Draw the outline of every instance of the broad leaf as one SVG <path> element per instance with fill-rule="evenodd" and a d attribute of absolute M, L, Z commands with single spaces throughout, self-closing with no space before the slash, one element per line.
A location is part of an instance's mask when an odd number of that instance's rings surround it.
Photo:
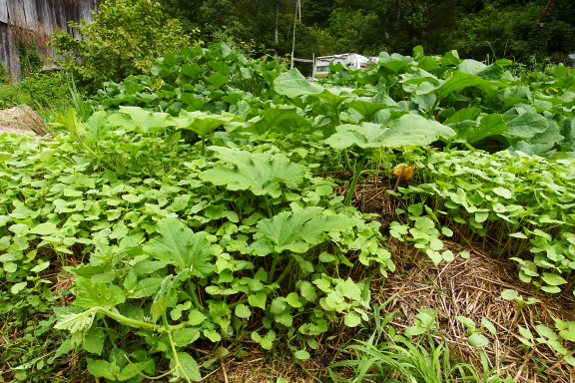
<path fill-rule="evenodd" d="M 216 72 L 212 74 L 207 78 L 206 77 L 206 81 L 213 85 L 216 89 L 220 88 L 222 85 L 226 84 L 230 81 L 228 77 L 223 75 L 218 72 Z"/>
<path fill-rule="evenodd" d="M 83 344 L 83 348 L 87 351 L 94 354 L 101 355 L 106 337 L 106 335 L 102 329 L 96 327 L 91 329 L 86 333 Z"/>
<path fill-rule="evenodd" d="M 41 235 L 47 235 L 52 234 L 58 230 L 57 225 L 52 222 L 48 222 L 44 223 L 41 223 L 30 229 L 30 233 Z"/>
<path fill-rule="evenodd" d="M 484 64 L 474 60 L 465 60 L 458 66 L 458 70 L 465 73 L 474 74 L 485 80 L 494 81 L 500 80 L 505 70 L 497 63 L 487 66 Z"/>
<path fill-rule="evenodd" d="M 451 116 L 443 123 L 446 125 L 450 125 L 459 123 L 465 121 L 475 121 L 479 116 L 481 112 L 481 108 L 464 108 L 456 112 Z"/>
<path fill-rule="evenodd" d="M 205 71 L 204 69 L 200 67 L 197 63 L 194 62 L 190 64 L 185 64 L 181 66 L 180 72 L 195 79 L 198 79 Z"/>
<path fill-rule="evenodd" d="M 84 312 L 75 314 L 67 314 L 59 315 L 59 319 L 54 328 L 68 330 L 73 333 L 86 330 L 90 328 L 93 322 L 93 320 L 96 314 L 96 311 L 89 310 Z"/>
<path fill-rule="evenodd" d="M 89 146 L 93 144 L 97 144 L 104 139 L 109 136 L 110 131 L 112 131 L 113 127 L 108 121 L 107 113 L 103 111 L 99 111 L 94 113 L 84 124 L 85 128 L 84 140 L 85 144 Z"/>
<path fill-rule="evenodd" d="M 475 86 L 476 87 L 481 87 L 484 91 L 488 88 L 495 87 L 502 87 L 507 85 L 497 82 L 487 81 L 476 75 L 455 71 L 451 77 L 447 81 L 433 91 L 442 99 L 452 93 L 457 92 L 466 88 Z"/>
<path fill-rule="evenodd" d="M 167 261 L 180 269 L 186 269 L 190 270 L 191 274 L 196 276 L 205 277 L 213 272 L 213 265 L 209 263 L 213 253 L 210 242 L 206 239 L 207 233 L 203 232 L 195 233 L 184 225 L 181 221 L 175 218 L 164 218 L 158 222 L 156 230 L 159 236 L 155 237 L 145 246 L 144 250 L 153 255 L 155 259 Z"/>
<path fill-rule="evenodd" d="M 249 190 L 256 195 L 269 195 L 275 198 L 281 196 L 280 182 L 297 182 L 301 181 L 306 173 L 306 167 L 292 163 L 288 158 L 282 155 L 275 155 L 256 153 L 252 153 L 220 147 L 211 147 L 218 153 L 216 157 L 225 162 L 235 165 L 235 169 L 226 168 L 221 166 L 205 171 L 200 174 L 200 178 L 204 181 L 210 182 L 216 185 L 225 185 L 228 190 Z"/>
<path fill-rule="evenodd" d="M 306 119 L 298 114 L 295 108 L 273 108 L 271 109 L 265 110 L 260 113 L 261 119 L 254 123 L 252 126 L 257 134 L 262 135 L 270 131 L 277 131 L 285 134 L 296 133 L 302 133 L 310 130 L 312 127 L 311 123 Z"/>
<path fill-rule="evenodd" d="M 353 89 L 337 87 L 338 88 L 325 89 L 324 91 L 317 95 L 318 98 L 326 102 L 331 106 L 335 108 L 336 107 L 341 104 L 346 100 L 351 98 L 356 99 L 358 95 L 352 93 Z"/>
<path fill-rule="evenodd" d="M 473 334 L 469 336 L 468 341 L 471 346 L 476 348 L 480 348 L 485 347 L 489 344 L 489 340 L 483 335 L 479 333 L 473 333 Z"/>
<path fill-rule="evenodd" d="M 386 52 L 380 52 L 378 59 L 378 64 L 392 71 L 397 74 L 404 68 L 410 64 L 413 60 L 412 57 L 399 55 L 401 54 L 394 53 L 390 55 Z"/>
<path fill-rule="evenodd" d="M 178 128 L 195 131 L 202 139 L 218 127 L 235 119 L 233 116 L 213 115 L 206 113 L 197 111 L 193 112 L 189 112 L 182 110 L 178 118 L 174 118 L 174 122 Z"/>
<path fill-rule="evenodd" d="M 295 68 L 277 77 L 274 82 L 275 90 L 278 94 L 293 98 L 303 95 L 316 94 L 322 93 L 324 91 L 323 87 L 308 80 Z"/>
<path fill-rule="evenodd" d="M 217 72 L 223 75 L 227 75 L 231 70 L 231 69 L 225 62 L 219 61 L 210 61 L 208 64 Z"/>
<path fill-rule="evenodd" d="M 562 142 L 564 140 L 564 136 L 561 136 L 559 126 L 554 122 L 549 120 L 549 125 L 548 129 L 541 133 L 534 135 L 532 139 L 528 142 L 533 145 L 553 145 L 556 143 Z"/>
<path fill-rule="evenodd" d="M 270 219 L 261 220 L 257 225 L 256 239 L 263 238 L 269 238 L 274 244 L 275 251 L 279 253 L 285 250 L 289 250 L 298 253 L 303 253 L 313 246 L 321 242 L 325 239 L 324 233 L 334 231 L 340 231 L 345 230 L 355 225 L 356 221 L 346 216 L 338 214 L 332 215 L 324 215 L 324 209 L 317 207 L 307 207 L 307 208 L 291 212 L 282 212 Z"/>
<path fill-rule="evenodd" d="M 508 131 L 502 134 L 510 140 L 508 141 L 514 142 L 523 139 L 528 140 L 535 136 L 536 134 L 545 132 L 548 129 L 549 125 L 548 121 L 542 116 L 535 113 L 529 112 L 521 115 L 507 122 L 508 127 Z"/>
<path fill-rule="evenodd" d="M 349 327 L 354 327 L 358 326 L 361 322 L 361 317 L 357 312 L 353 311 L 351 311 L 345 315 L 344 320 L 345 325 Z"/>
<path fill-rule="evenodd" d="M 115 375 L 110 371 L 111 363 L 107 361 L 103 360 L 95 360 L 88 358 L 87 361 L 87 368 L 89 373 L 97 377 L 105 378 L 113 381 L 117 380 Z"/>
<path fill-rule="evenodd" d="M 368 123 L 363 123 L 359 125 L 342 125 L 336 128 L 338 132 L 326 140 L 329 145 L 336 149 L 343 149 L 351 147 L 355 145 L 365 149 L 382 147 L 397 148 L 407 146 L 423 146 L 428 145 L 442 137 L 447 139 L 452 137 L 456 134 L 452 129 L 432 120 L 428 120 L 420 116 L 409 114 L 401 117 L 389 128 L 374 124 Z"/>
<path fill-rule="evenodd" d="M 125 130 L 132 131 L 139 133 L 146 133 L 157 132 L 165 130 L 167 127 L 176 125 L 175 124 L 168 113 L 153 113 L 138 107 L 120 107 L 120 112 L 109 117 L 109 122 L 113 125 Z"/>
<path fill-rule="evenodd" d="M 506 132 L 508 128 L 500 115 L 494 114 L 483 116 L 481 119 L 478 126 L 472 128 L 472 127 L 458 131 L 458 137 L 465 139 L 468 143 L 472 144 L 487 137 L 500 135 Z"/>
<path fill-rule="evenodd" d="M 507 148 L 507 151 L 512 154 L 516 155 L 520 152 L 526 154 L 530 156 L 537 155 L 541 156 L 554 154 L 554 152 L 552 149 L 554 145 L 553 143 L 545 144 L 538 144 L 532 145 L 524 141 L 519 141 L 514 143 L 514 144 Z"/>
<path fill-rule="evenodd" d="M 75 283 L 76 293 L 76 300 L 74 301 L 74 305 L 80 307 L 89 309 L 95 306 L 101 306 L 105 308 L 111 308 L 124 302 L 126 298 L 122 289 L 115 285 L 108 286 L 108 283 L 100 282 L 95 283 L 88 279 L 84 278 L 77 278 Z"/>
<path fill-rule="evenodd" d="M 191 107 L 195 110 L 199 110 L 200 108 L 208 102 L 209 101 L 205 100 L 199 96 L 196 96 L 190 93 L 182 93 L 180 96 L 180 100 L 182 101 Z"/>
<path fill-rule="evenodd" d="M 388 107 L 386 104 L 377 103 L 361 100 L 354 100 L 346 104 L 360 113 L 367 121 L 371 121 L 373 115 L 379 111 Z"/>
<path fill-rule="evenodd" d="M 550 285 L 555 286 L 567 283 L 567 281 L 559 275 L 551 273 L 545 273 L 545 271 L 542 275 L 542 278 L 545 282 L 546 283 Z"/>

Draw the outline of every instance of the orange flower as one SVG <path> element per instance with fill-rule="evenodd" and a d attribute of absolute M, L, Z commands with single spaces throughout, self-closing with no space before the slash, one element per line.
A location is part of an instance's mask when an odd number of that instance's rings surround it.
<path fill-rule="evenodd" d="M 408 180 L 413 177 L 413 173 L 415 168 L 415 165 L 409 166 L 405 164 L 399 164 L 393 168 L 393 175 L 404 180 Z"/>

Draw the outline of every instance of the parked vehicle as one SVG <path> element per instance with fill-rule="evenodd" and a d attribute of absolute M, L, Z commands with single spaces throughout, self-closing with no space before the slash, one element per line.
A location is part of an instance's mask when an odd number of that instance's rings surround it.
<path fill-rule="evenodd" d="M 362 55 L 354 53 L 347 53 L 343 54 L 337 54 L 333 55 L 316 57 L 314 62 L 312 78 L 320 78 L 327 77 L 329 70 L 329 65 L 339 63 L 350 69 L 366 69 L 377 63 L 377 57 L 366 57 Z"/>

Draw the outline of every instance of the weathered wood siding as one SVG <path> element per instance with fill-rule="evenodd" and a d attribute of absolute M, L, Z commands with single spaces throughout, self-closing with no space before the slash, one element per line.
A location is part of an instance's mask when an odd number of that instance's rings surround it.
<path fill-rule="evenodd" d="M 50 35 L 54 29 L 60 28 L 64 29 L 75 37 L 79 37 L 76 30 L 68 27 L 67 22 L 72 21 L 79 23 L 83 18 L 87 21 L 92 21 L 92 12 L 97 10 L 97 0 L 0 0 L 0 59 L 15 81 L 20 80 L 20 66 L 18 62 L 18 51 L 14 38 L 13 28 L 18 26 L 45 36 Z M 52 52 L 44 47 L 38 47 L 41 53 Z"/>

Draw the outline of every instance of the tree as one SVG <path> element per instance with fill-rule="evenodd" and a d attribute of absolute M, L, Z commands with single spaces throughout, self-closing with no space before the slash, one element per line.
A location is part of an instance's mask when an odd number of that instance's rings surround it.
<path fill-rule="evenodd" d="M 57 54 L 64 58 L 59 62 L 63 69 L 73 74 L 80 86 L 89 91 L 94 91 L 100 87 L 105 80 L 122 81 L 126 76 L 146 73 L 157 58 L 169 52 L 178 51 L 190 44 L 190 39 L 185 35 L 178 21 L 169 19 L 162 11 L 160 5 L 146 0 L 106 0 L 99 5 L 99 12 L 94 15 L 94 22 L 78 24 L 70 22 L 71 26 L 78 29 L 81 39 L 77 40 L 63 30 L 53 33 L 53 45 Z"/>

